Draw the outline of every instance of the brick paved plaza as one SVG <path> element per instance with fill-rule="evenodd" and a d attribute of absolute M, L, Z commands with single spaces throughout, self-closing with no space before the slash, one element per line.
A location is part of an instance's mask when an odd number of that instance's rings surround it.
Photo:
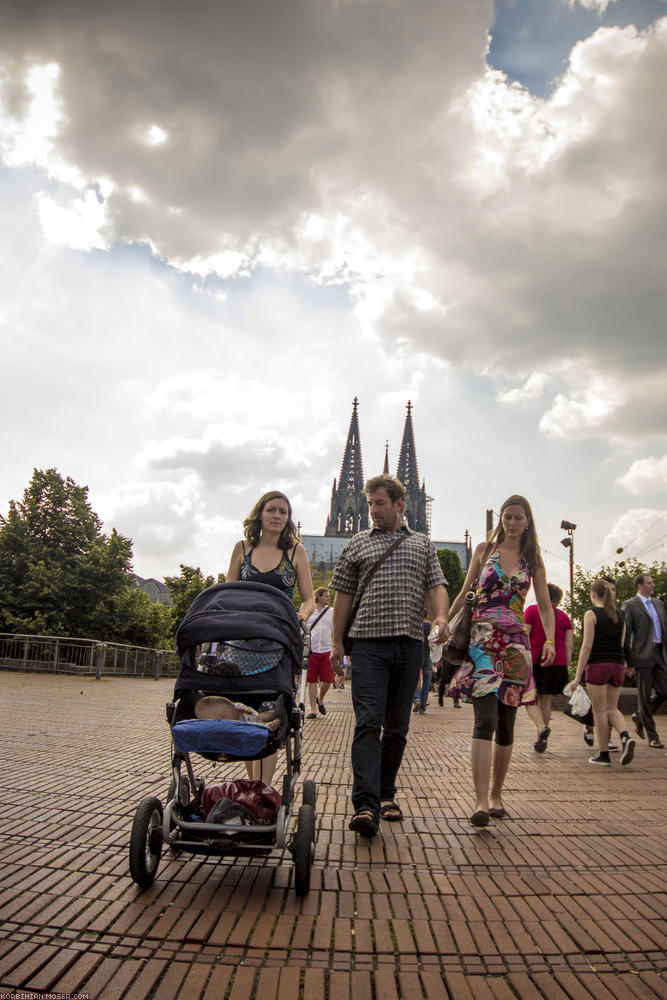
<path fill-rule="evenodd" d="M 127 846 L 135 805 L 148 793 L 165 799 L 170 776 L 169 733 L 163 710 L 173 688 L 170 681 L 77 678 L 2 673 L 2 832 L 0 836 L 0 992 L 81 993 L 91 998 L 257 1000 L 437 998 L 456 1000 L 626 1000 L 667 998 L 667 755 L 640 742 L 632 766 L 607 769 L 589 767 L 580 726 L 557 713 L 547 754 L 533 752 L 534 729 L 521 713 L 505 802 L 511 818 L 477 831 L 466 820 L 472 808 L 468 759 L 471 725 L 471 708 L 438 707 L 433 696 L 426 716 L 413 718 L 399 797 L 407 816 L 402 825 L 386 824 L 370 846 L 346 830 L 350 814 L 349 746 L 353 724 L 349 689 L 329 695 L 327 716 L 307 725 L 303 774 L 318 783 L 318 839 L 310 893 L 302 902 L 294 896 L 291 856 L 275 851 L 266 859 L 249 862 L 165 854 L 154 886 L 141 893 L 128 875 Z M 196 759 L 198 773 L 207 778 L 239 772 Z M 658 724 L 667 739 L 667 718 Z"/>

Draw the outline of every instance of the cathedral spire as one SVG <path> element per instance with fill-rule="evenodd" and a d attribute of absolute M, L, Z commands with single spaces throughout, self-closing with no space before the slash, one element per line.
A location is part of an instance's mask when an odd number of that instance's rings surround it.
<path fill-rule="evenodd" d="M 389 458 L 388 443 L 387 439 L 385 446 L 385 456 L 383 470 L 383 474 L 389 474 Z"/>
<path fill-rule="evenodd" d="M 358 418 L 358 400 L 355 395 L 352 414 L 340 474 L 338 481 L 334 480 L 332 492 L 331 507 L 325 530 L 325 536 L 348 537 L 368 527 L 368 509 L 364 490 L 364 480 Z"/>
<path fill-rule="evenodd" d="M 407 491 L 419 488 L 419 479 L 412 418 L 412 403 L 408 400 L 407 407 L 407 414 L 405 422 L 402 442 L 399 457 L 397 475 Z"/>
<path fill-rule="evenodd" d="M 412 417 L 412 403 L 408 400 L 407 407 L 407 412 L 398 464 L 397 477 L 402 483 L 406 491 L 406 516 L 409 525 L 413 530 L 428 533 L 428 523 L 425 487 L 420 487 Z"/>

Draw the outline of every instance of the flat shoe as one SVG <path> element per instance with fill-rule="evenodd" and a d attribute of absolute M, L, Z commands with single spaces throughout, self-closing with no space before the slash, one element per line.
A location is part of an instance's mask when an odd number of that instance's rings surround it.
<path fill-rule="evenodd" d="M 489 816 L 495 818 L 504 818 L 508 815 L 504 807 L 496 808 L 491 806 L 488 811 Z"/>
<path fill-rule="evenodd" d="M 489 811 L 481 810 L 477 810 L 470 818 L 470 823 L 476 827 L 486 827 L 489 822 Z"/>
<path fill-rule="evenodd" d="M 403 820 L 402 810 L 398 804 L 394 802 L 388 802 L 381 806 L 380 813 L 381 819 L 392 822 L 399 822 Z"/>
<path fill-rule="evenodd" d="M 538 753 L 544 753 L 547 748 L 547 743 L 546 739 L 539 738 L 534 744 L 534 750 Z"/>
<path fill-rule="evenodd" d="M 641 739 L 645 739 L 645 730 L 644 726 L 636 712 L 631 715 L 631 719 L 634 725 L 636 733 Z"/>
<path fill-rule="evenodd" d="M 349 823 L 349 829 L 365 837 L 372 837 L 378 833 L 379 825 L 370 810 L 362 810 L 354 814 Z"/>
<path fill-rule="evenodd" d="M 660 749 L 664 748 L 664 743 L 659 739 L 652 739 L 649 743 L 650 748 L 656 748 Z"/>

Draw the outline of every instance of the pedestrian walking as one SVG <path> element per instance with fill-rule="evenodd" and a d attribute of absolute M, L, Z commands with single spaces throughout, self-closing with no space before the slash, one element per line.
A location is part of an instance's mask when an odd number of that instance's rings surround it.
<path fill-rule="evenodd" d="M 425 534 L 413 531 L 404 521 L 405 491 L 401 482 L 385 473 L 368 481 L 365 488 L 373 528 L 359 532 L 346 546 L 334 570 L 330 586 L 335 590 L 332 659 L 333 668 L 340 674 L 344 652 L 343 641 L 348 625 L 352 649 L 352 698 L 355 715 L 355 728 L 352 747 L 353 790 L 352 800 L 355 811 L 349 828 L 370 838 L 378 832 L 380 819 L 399 822 L 404 816 L 396 798 L 396 780 L 406 744 L 411 715 L 412 698 L 422 664 L 423 608 L 426 603 L 428 615 L 442 642 L 448 633 L 446 583 L 433 545 Z"/>
<path fill-rule="evenodd" d="M 536 691 L 533 677 L 530 644 L 524 628 L 523 606 L 532 581 L 545 635 L 541 661 L 546 666 L 554 660 L 554 616 L 547 588 L 546 576 L 530 504 L 523 496 L 513 495 L 503 503 L 498 524 L 489 542 L 477 545 L 462 589 L 452 605 L 451 617 L 463 606 L 464 596 L 477 581 L 477 603 L 474 611 L 469 649 L 462 665 L 452 680 L 449 693 L 473 704 L 474 724 L 471 755 L 476 807 L 469 821 L 479 827 L 488 825 L 490 817 L 506 817 L 502 793 L 512 754 L 516 713 L 519 705 L 535 702 Z"/>
<path fill-rule="evenodd" d="M 591 586 L 590 596 L 593 607 L 585 612 L 583 623 L 583 636 L 576 674 L 568 690 L 573 691 L 580 683 L 584 676 L 593 712 L 595 733 L 598 741 L 598 754 L 588 759 L 590 764 L 610 767 L 609 742 L 610 728 L 615 728 L 621 739 L 622 750 L 620 756 L 621 765 L 627 765 L 633 760 L 636 742 L 630 736 L 623 716 L 618 707 L 620 693 L 626 672 L 624 646 L 626 628 L 624 620 L 616 607 L 614 594 L 610 585 L 605 580 L 597 579 Z"/>

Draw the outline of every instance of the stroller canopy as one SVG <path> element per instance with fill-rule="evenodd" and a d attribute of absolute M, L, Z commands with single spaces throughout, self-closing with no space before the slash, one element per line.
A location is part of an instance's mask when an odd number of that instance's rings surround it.
<path fill-rule="evenodd" d="M 184 690 L 199 690 L 224 694 L 240 694 L 252 692 L 285 692 L 293 695 L 294 688 L 293 675 L 300 667 L 302 655 L 302 636 L 297 614 L 289 598 L 276 588 L 253 582 L 235 582 L 215 585 L 201 592 L 193 601 L 176 634 L 176 646 L 180 659 L 180 668 L 175 690 L 176 694 Z M 267 672 L 256 676 L 222 677 L 202 673 L 196 669 L 194 650 L 203 643 L 242 640 L 263 640 L 280 643 L 285 652 L 278 664 Z"/>

